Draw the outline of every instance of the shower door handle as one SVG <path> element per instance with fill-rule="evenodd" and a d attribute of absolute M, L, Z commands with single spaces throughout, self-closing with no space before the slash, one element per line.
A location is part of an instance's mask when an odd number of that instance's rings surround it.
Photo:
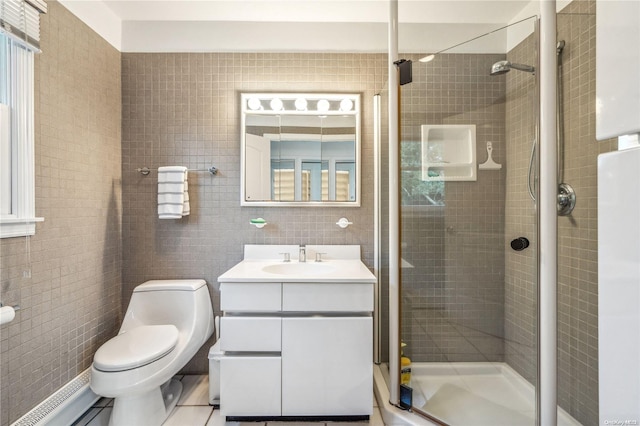
<path fill-rule="evenodd" d="M 527 248 L 530 244 L 529 240 L 525 237 L 519 237 L 513 240 L 512 240 L 510 244 L 512 249 L 516 251 L 521 251 Z"/>

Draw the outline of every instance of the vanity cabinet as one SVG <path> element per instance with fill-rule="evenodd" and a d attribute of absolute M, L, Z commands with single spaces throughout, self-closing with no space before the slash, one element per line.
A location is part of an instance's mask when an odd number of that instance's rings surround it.
<path fill-rule="evenodd" d="M 372 317 L 374 294 L 373 283 L 332 283 L 284 282 L 277 283 L 233 282 L 221 282 L 221 307 L 223 311 L 220 326 L 220 347 L 223 354 L 220 358 L 220 408 L 222 415 L 229 417 L 329 417 L 337 416 L 366 417 L 372 413 L 373 401 L 372 387 L 373 327 Z"/>

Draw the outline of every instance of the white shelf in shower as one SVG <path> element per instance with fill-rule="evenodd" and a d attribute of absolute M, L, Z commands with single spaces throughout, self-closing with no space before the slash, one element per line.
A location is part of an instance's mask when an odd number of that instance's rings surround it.
<path fill-rule="evenodd" d="M 475 125 L 422 125 L 422 181 L 477 181 L 476 151 L 476 132 Z"/>

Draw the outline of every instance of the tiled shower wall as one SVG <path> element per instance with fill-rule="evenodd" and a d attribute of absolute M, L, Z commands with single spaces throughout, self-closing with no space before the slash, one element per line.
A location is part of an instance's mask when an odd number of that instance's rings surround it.
<path fill-rule="evenodd" d="M 498 170 L 478 170 L 477 181 L 446 181 L 444 187 L 444 205 L 438 206 L 430 205 L 416 197 L 402 204 L 402 257 L 407 262 L 402 270 L 402 339 L 408 345 L 405 352 L 413 361 L 499 361 L 503 360 L 504 252 L 504 208 L 505 168 Z M 505 163 L 505 109 L 504 105 L 505 79 L 489 76 L 491 65 L 505 56 L 498 54 L 440 54 L 430 63 L 418 63 L 419 55 L 404 55 L 413 61 L 413 82 L 402 87 L 402 149 L 421 143 L 421 124 L 474 124 L 476 128 L 476 153 L 479 164 L 487 159 L 486 143 L 493 142 L 493 158 L 498 163 Z M 407 190 L 409 179 L 419 180 L 421 172 L 402 165 L 403 192 Z M 421 153 L 420 145 L 414 151 Z"/>
<path fill-rule="evenodd" d="M 564 39 L 566 44 L 563 54 L 563 101 L 565 141 L 564 169 L 564 181 L 573 186 L 577 196 L 576 208 L 570 216 L 558 218 L 558 397 L 560 405 L 585 425 L 596 425 L 598 421 L 598 329 L 597 184 L 597 155 L 617 149 L 617 140 L 599 142 L 595 138 L 595 39 L 596 9 L 594 0 L 572 2 L 557 17 L 558 39 Z"/>
<path fill-rule="evenodd" d="M 122 55 L 123 148 L 123 309 L 135 286 L 149 279 L 182 278 L 203 278 L 209 283 L 215 312 L 219 309 L 217 277 L 242 259 L 244 244 L 358 244 L 362 246 L 362 258 L 369 267 L 373 265 L 373 95 L 383 88 L 387 78 L 386 54 L 207 53 L 173 54 L 148 54 L 126 53 Z M 356 208 L 342 207 L 313 208 L 301 207 L 240 207 L 240 94 L 244 92 L 327 92 L 360 93 L 362 112 L 362 205 Z M 193 169 L 203 169 L 212 165 L 220 169 L 216 177 L 204 172 L 190 172 L 189 177 L 191 215 L 180 220 L 158 220 L 156 209 L 157 176 L 155 169 L 164 165 L 181 165 Z M 208 368 L 207 354 L 210 344 L 206 344 L 184 371 L 204 373 Z M 262 230 L 249 225 L 249 219 L 262 216 L 269 223 Z M 345 216 L 354 224 L 345 229 L 338 228 L 336 221 Z M 149 176 L 142 176 L 134 170 L 144 166 L 155 170 Z"/>
<path fill-rule="evenodd" d="M 35 237 L 0 239 L 1 298 L 3 303 L 18 304 L 22 307 L 13 322 L 0 326 L 1 354 L 0 424 L 7 426 L 90 366 L 95 350 L 118 330 L 121 311 L 121 137 L 120 53 L 55 1 L 47 1 L 49 8 L 41 23 L 41 53 L 36 55 L 35 68 L 35 166 L 36 214 L 46 220 L 38 224 Z"/>
<path fill-rule="evenodd" d="M 564 182 L 571 184 L 577 194 L 577 203 L 572 215 L 558 218 L 558 404 L 584 425 L 598 425 L 598 341 L 597 318 L 598 311 L 597 250 L 597 154 L 617 149 L 614 140 L 598 142 L 595 137 L 595 1 L 573 1 L 557 15 L 558 39 L 566 42 L 562 57 L 563 103 L 565 144 L 564 155 Z M 535 381 L 536 297 L 536 279 L 532 269 L 535 265 L 533 251 L 529 253 L 509 253 L 507 257 L 506 286 L 507 362 L 530 381 Z M 507 194 L 522 193 L 517 187 L 525 182 L 529 142 L 519 137 L 523 129 L 530 126 L 518 112 L 521 104 L 528 101 L 521 97 L 511 95 L 522 83 L 515 74 L 507 87 L 507 135 L 512 135 L 519 148 L 509 154 L 509 160 L 518 162 L 514 179 L 508 178 Z M 507 202 L 507 234 L 515 235 L 516 231 L 533 232 L 535 224 L 533 214 L 528 212 L 527 201 L 513 198 Z M 531 38 L 508 53 L 508 58 L 515 62 L 524 61 L 533 42 Z"/>

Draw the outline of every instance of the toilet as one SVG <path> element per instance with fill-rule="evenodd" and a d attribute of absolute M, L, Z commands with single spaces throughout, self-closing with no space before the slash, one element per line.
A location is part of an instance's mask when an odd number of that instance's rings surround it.
<path fill-rule="evenodd" d="M 90 387 L 96 394 L 115 399 L 109 425 L 161 425 L 173 410 L 182 392 L 182 382 L 172 378 L 190 360 L 213 333 L 213 314 L 207 283 L 203 280 L 152 280 L 135 287 L 118 335 L 105 343 L 95 353 L 91 370 Z"/>

